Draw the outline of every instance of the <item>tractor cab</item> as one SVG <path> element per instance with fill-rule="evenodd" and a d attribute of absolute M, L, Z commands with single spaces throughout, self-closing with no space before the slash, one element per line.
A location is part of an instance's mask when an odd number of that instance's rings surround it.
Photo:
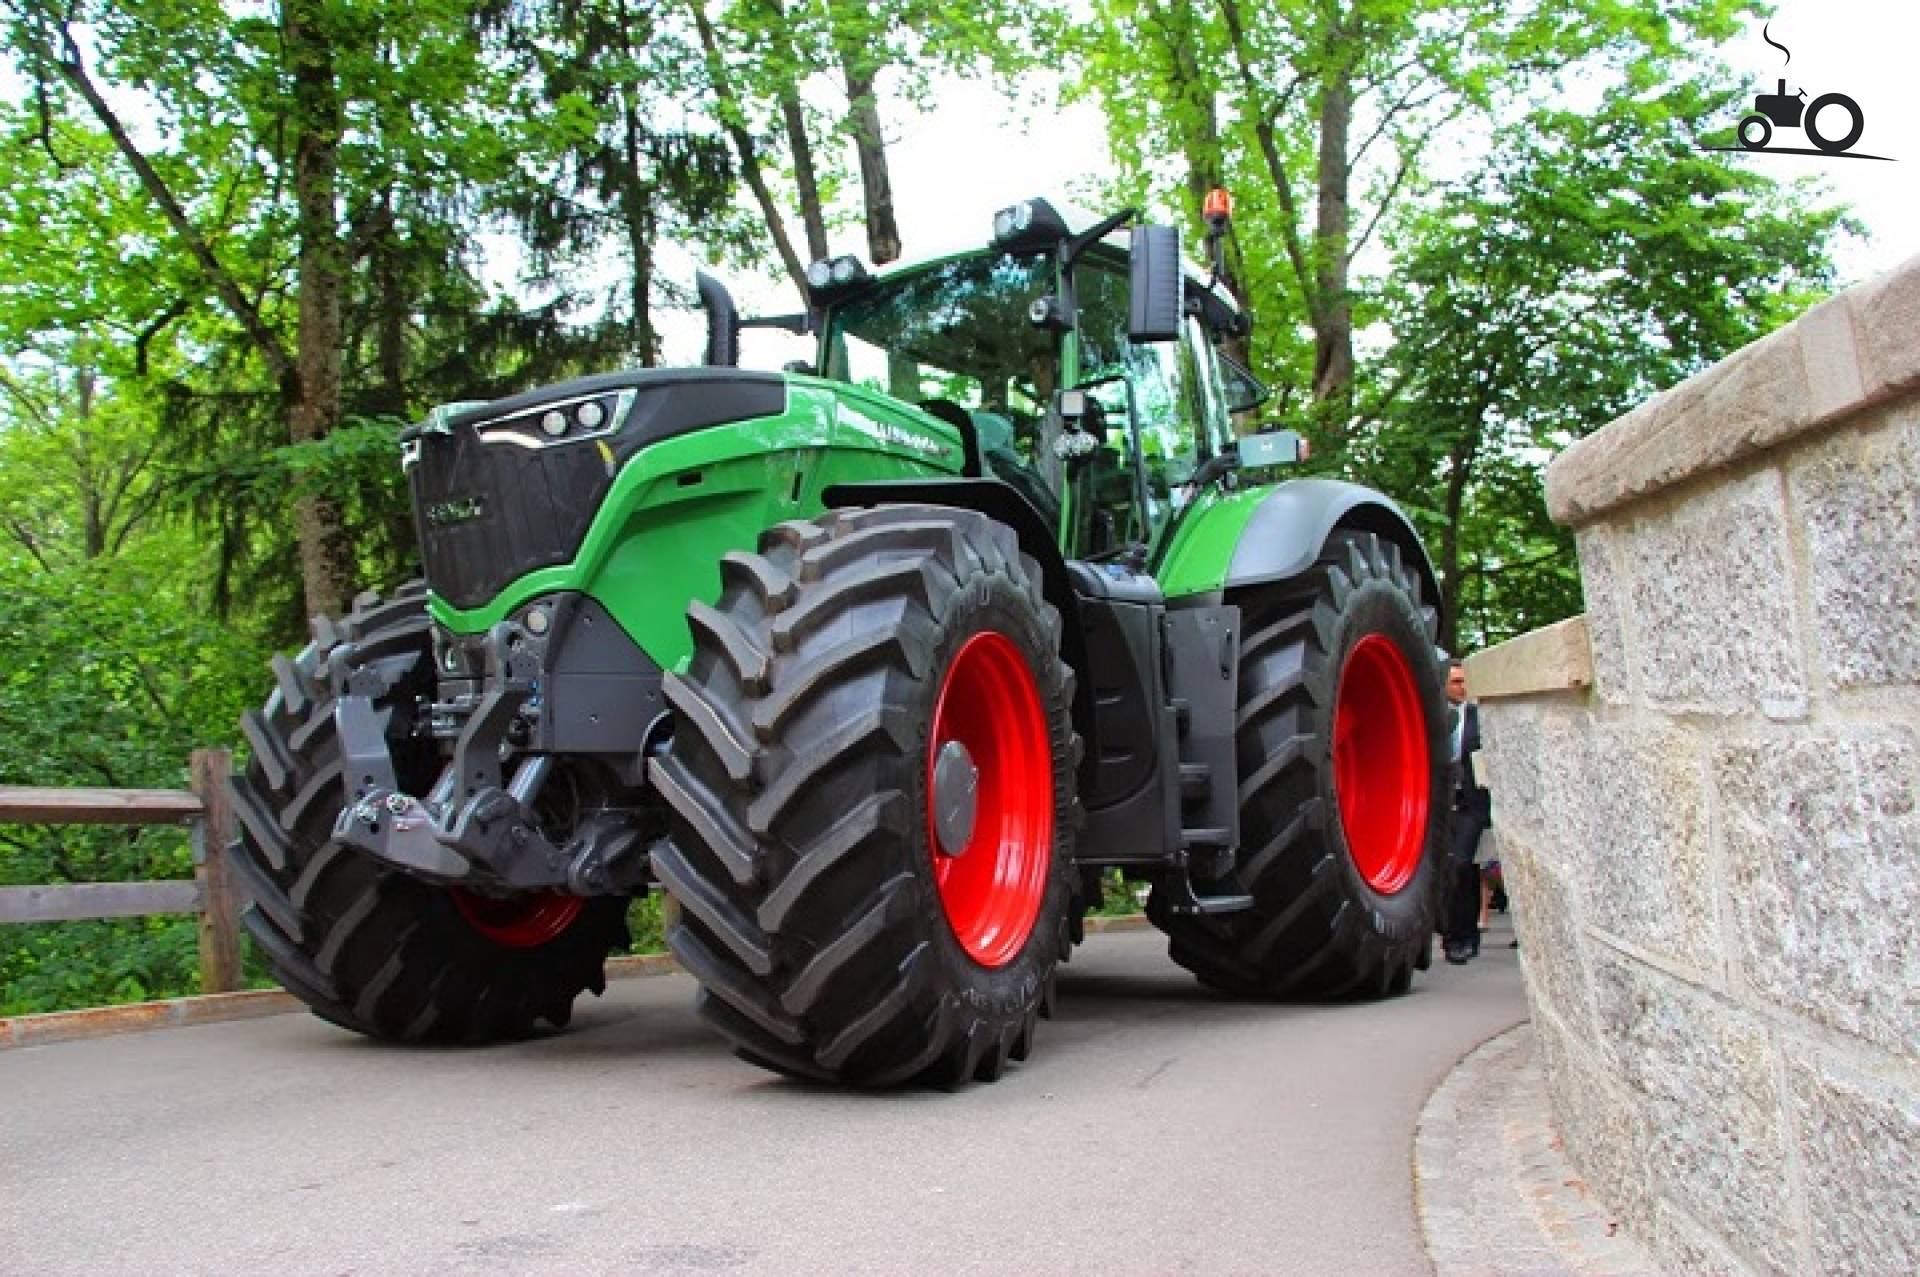
<path fill-rule="evenodd" d="M 1131 212 L 1076 228 L 1044 200 L 1033 200 L 998 215 L 993 242 L 984 250 L 908 266 L 875 280 L 848 257 L 817 268 L 821 375 L 909 402 L 963 432 L 970 474 L 997 480 L 1018 492 L 1053 532 L 1060 552 L 1069 559 L 1126 559 L 1148 571 L 1164 556 L 1177 514 L 1197 494 L 1202 465 L 1232 452 L 1231 413 L 1254 407 L 1266 393 L 1251 376 L 1218 353 L 1217 340 L 1245 329 L 1235 306 L 1196 269 L 1178 262 L 1176 237 L 1167 228 L 1136 226 L 1130 245 L 1121 231 Z"/>

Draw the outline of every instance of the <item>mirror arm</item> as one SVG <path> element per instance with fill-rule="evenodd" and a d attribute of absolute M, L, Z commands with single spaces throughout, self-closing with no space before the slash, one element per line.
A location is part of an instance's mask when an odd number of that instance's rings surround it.
<path fill-rule="evenodd" d="M 1237 469 L 1239 465 L 1237 443 L 1228 443 L 1221 451 L 1207 458 L 1194 472 L 1189 482 L 1197 492 Z"/>

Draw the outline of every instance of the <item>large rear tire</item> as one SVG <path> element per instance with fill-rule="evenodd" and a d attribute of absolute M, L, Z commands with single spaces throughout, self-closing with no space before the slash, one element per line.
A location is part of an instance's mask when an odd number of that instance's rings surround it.
<path fill-rule="evenodd" d="M 628 944 L 624 897 L 586 899 L 542 893 L 497 899 L 431 885 L 383 865 L 331 839 L 337 816 L 349 799 L 334 722 L 334 691 L 356 672 L 376 667 L 395 680 L 375 708 L 386 715 L 386 736 L 402 791 L 426 795 L 443 764 L 432 739 L 413 734 L 417 697 L 432 697 L 434 676 L 424 589 L 415 582 L 388 599 L 364 593 L 344 620 L 315 622 L 317 638 L 293 659 L 275 658 L 276 688 L 261 711 L 249 711 L 241 723 L 253 757 L 232 791 L 242 833 L 231 849 L 233 867 L 253 898 L 245 925 L 279 981 L 323 1019 L 375 1038 L 415 1042 L 479 1042 L 525 1036 L 540 1018 L 564 1027 L 580 990 L 603 991 L 605 954 Z"/>
<path fill-rule="evenodd" d="M 667 944 L 702 986 L 698 1008 L 746 1060 L 785 1074 L 876 1087 L 922 1079 L 948 1085 L 997 1078 L 1010 1060 L 1025 1059 L 1068 943 L 1074 827 L 1072 677 L 1059 658 L 1060 621 L 1011 530 L 969 510 L 895 505 L 780 525 L 762 537 L 759 552 L 723 558 L 719 605 L 689 607 L 695 649 L 685 676 L 668 675 L 667 694 L 677 712 L 673 745 L 652 776 L 673 811 L 670 837 L 653 850 L 656 875 L 669 894 Z"/>
<path fill-rule="evenodd" d="M 1150 901 L 1152 919 L 1170 935 L 1170 955 L 1208 984 L 1245 997 L 1370 998 L 1406 991 L 1415 968 L 1426 966 L 1442 893 L 1451 795 L 1451 755 L 1443 672 L 1433 646 L 1436 615 L 1398 547 L 1369 533 L 1341 532 L 1306 575 L 1240 598 L 1244 614 L 1236 735 L 1241 805 L 1241 853 L 1236 871 L 1211 892 L 1253 895 L 1253 909 L 1217 916 L 1174 915 Z"/>

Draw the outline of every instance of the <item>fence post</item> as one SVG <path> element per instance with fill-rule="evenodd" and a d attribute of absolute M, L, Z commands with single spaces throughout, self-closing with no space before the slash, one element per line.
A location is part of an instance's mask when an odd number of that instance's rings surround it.
<path fill-rule="evenodd" d="M 236 833 L 226 785 L 231 769 L 231 757 L 227 750 L 205 749 L 194 751 L 191 757 L 191 787 L 203 805 L 203 815 L 192 823 L 195 878 L 200 887 L 201 907 L 198 932 L 202 990 L 207 993 L 236 991 L 242 986 L 239 932 L 239 894 L 227 858 L 227 848 Z"/>

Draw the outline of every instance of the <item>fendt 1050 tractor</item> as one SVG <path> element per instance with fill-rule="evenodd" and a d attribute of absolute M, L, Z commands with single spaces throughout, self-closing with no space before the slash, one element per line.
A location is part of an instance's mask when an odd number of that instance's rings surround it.
<path fill-rule="evenodd" d="M 285 986 L 331 1022 L 383 1039 L 480 1042 L 565 1024 L 582 989 L 600 990 L 632 896 L 664 888 L 671 953 L 700 984 L 699 1009 L 744 1058 L 782 1073 L 863 1085 L 990 1080 L 1026 1053 L 1106 869 L 1152 887 L 1147 909 L 1178 961 L 1214 988 L 1255 998 L 1368 998 L 1402 992 L 1429 954 L 1450 803 L 1449 731 L 1436 652 L 1435 576 L 1409 521 L 1379 493 L 1333 480 L 1252 481 L 1299 457 L 1294 435 L 1233 433 L 1266 392 L 1218 350 L 1246 321 L 1208 275 L 1181 262 L 1176 231 L 1123 213 L 1083 227 L 1035 200 L 998 214 L 989 247 L 872 276 L 852 257 L 817 264 L 809 276 L 817 362 L 778 375 L 737 369 L 739 321 L 723 288 L 706 278 L 710 367 L 604 374 L 490 403 L 443 408 L 403 437 L 425 580 L 316 624 L 313 644 L 275 665 L 277 691 L 243 723 L 253 759 L 235 786 L 251 932 Z"/>

